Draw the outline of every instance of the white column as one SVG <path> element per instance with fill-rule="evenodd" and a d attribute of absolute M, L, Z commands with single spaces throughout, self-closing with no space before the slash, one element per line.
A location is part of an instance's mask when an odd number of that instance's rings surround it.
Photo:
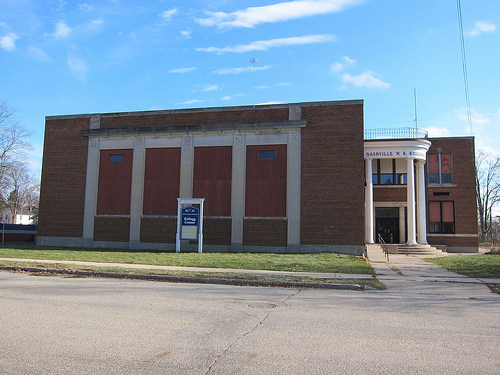
<path fill-rule="evenodd" d="M 414 160 L 409 158 L 407 161 L 407 190 L 408 230 L 408 245 L 417 245 L 416 238 L 416 226 L 415 203 L 415 189 L 414 166 Z"/>
<path fill-rule="evenodd" d="M 193 176 L 194 160 L 193 135 L 184 135 L 182 139 L 181 152 L 180 180 L 179 192 L 180 198 L 187 199 L 192 198 L 193 186 Z"/>
<path fill-rule="evenodd" d="M 287 191 L 286 212 L 288 229 L 287 240 L 288 249 L 293 250 L 298 250 L 300 247 L 300 223 L 301 191 L 301 135 L 299 131 L 291 131 L 288 136 L 287 153 Z"/>
<path fill-rule="evenodd" d="M 83 239 L 88 242 L 90 247 L 94 234 L 94 218 L 96 213 L 99 167 L 100 158 L 99 143 L 97 139 L 89 139 L 89 143 L 88 147 L 87 160 L 86 185 L 85 192 L 84 215 L 83 228 Z"/>
<path fill-rule="evenodd" d="M 232 169 L 231 202 L 231 215 L 232 219 L 231 238 L 231 248 L 236 249 L 243 246 L 243 220 L 245 213 L 245 191 L 246 169 L 246 153 L 245 138 L 243 133 L 235 133 L 233 138 L 232 157 Z"/>
<path fill-rule="evenodd" d="M 138 249 L 140 244 L 140 232 L 141 220 L 143 205 L 144 172 L 145 166 L 145 142 L 143 137 L 136 137 L 134 141 L 132 173 L 130 212 L 129 248 L 134 249 Z"/>
<path fill-rule="evenodd" d="M 425 178 L 424 167 L 425 161 L 421 160 L 417 160 L 417 217 L 418 221 L 417 223 L 418 243 L 427 245 L 426 229 L 426 208 L 425 185 Z"/>
<path fill-rule="evenodd" d="M 372 170 L 372 159 L 365 159 L 365 177 L 366 181 L 365 194 L 365 242 L 369 244 L 374 243 L 374 216 L 373 193 Z"/>

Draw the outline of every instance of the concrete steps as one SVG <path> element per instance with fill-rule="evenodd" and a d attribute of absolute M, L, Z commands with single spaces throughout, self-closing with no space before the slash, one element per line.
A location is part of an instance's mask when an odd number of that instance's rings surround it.
<path fill-rule="evenodd" d="M 397 245 L 397 253 L 399 254 L 416 255 L 433 255 L 435 256 L 444 255 L 446 254 L 442 251 L 432 246 L 428 245 L 413 245 L 411 246 L 403 244 L 404 245 Z"/>

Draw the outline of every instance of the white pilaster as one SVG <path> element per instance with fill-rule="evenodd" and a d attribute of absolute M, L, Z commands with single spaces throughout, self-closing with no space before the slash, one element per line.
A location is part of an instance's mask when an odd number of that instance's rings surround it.
<path fill-rule="evenodd" d="M 366 180 L 365 195 L 365 242 L 370 244 L 374 242 L 374 216 L 373 193 L 372 170 L 372 159 L 365 159 L 365 176 Z"/>
<path fill-rule="evenodd" d="M 422 160 L 418 160 L 416 166 L 417 164 L 417 216 L 418 222 L 417 222 L 418 244 L 428 244 L 427 240 L 426 231 L 427 231 L 426 224 L 426 208 L 425 185 L 425 179 L 424 166 L 425 162 Z"/>
<path fill-rule="evenodd" d="M 83 238 L 88 241 L 92 241 L 94 233 L 94 219 L 96 211 L 97 199 L 98 180 L 100 156 L 99 145 L 99 141 L 96 139 L 89 139 L 87 158 L 86 186 L 85 191 L 84 213 L 83 230 Z"/>
<path fill-rule="evenodd" d="M 232 155 L 232 174 L 231 197 L 231 214 L 232 220 L 231 239 L 232 247 L 236 248 L 243 245 L 243 220 L 245 213 L 245 194 L 246 160 L 246 153 L 245 136 L 241 133 L 235 133 L 233 138 Z"/>
<path fill-rule="evenodd" d="M 145 165 L 145 142 L 143 137 L 135 137 L 134 142 L 132 172 L 131 194 L 130 211 L 130 221 L 129 244 L 129 248 L 138 250 L 140 241 L 140 234 L 141 218 L 143 206 L 144 173 Z"/>
<path fill-rule="evenodd" d="M 288 226 L 287 243 L 289 248 L 300 248 L 300 227 L 301 185 L 301 135 L 299 131 L 290 131 L 287 146 L 287 186 L 286 213 Z"/>
<path fill-rule="evenodd" d="M 408 157 L 407 162 L 407 186 L 408 224 L 408 245 L 417 245 L 416 238 L 416 223 L 415 200 L 415 187 L 414 164 L 414 160 Z"/>
<path fill-rule="evenodd" d="M 187 199 L 192 198 L 193 184 L 194 153 L 193 142 L 193 135 L 184 135 L 182 138 L 181 152 L 180 181 L 179 192 L 180 198 Z"/>

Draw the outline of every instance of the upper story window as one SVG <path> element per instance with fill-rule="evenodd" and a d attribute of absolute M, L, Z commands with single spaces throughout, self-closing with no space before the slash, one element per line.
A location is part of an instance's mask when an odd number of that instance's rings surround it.
<path fill-rule="evenodd" d="M 437 153 L 433 154 L 428 154 L 428 184 L 453 184 L 452 171 L 452 158 L 451 153 Z"/>
<path fill-rule="evenodd" d="M 407 181 L 406 166 L 405 159 L 374 159 L 372 167 L 373 168 L 372 181 L 374 185 L 406 185 Z"/>

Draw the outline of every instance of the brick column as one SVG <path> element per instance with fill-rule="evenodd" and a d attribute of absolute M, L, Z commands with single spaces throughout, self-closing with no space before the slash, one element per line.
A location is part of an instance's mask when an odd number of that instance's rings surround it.
<path fill-rule="evenodd" d="M 365 191 L 365 241 L 367 244 L 374 243 L 374 218 L 373 197 L 372 166 L 372 159 L 365 159 L 365 178 L 366 182 Z"/>

